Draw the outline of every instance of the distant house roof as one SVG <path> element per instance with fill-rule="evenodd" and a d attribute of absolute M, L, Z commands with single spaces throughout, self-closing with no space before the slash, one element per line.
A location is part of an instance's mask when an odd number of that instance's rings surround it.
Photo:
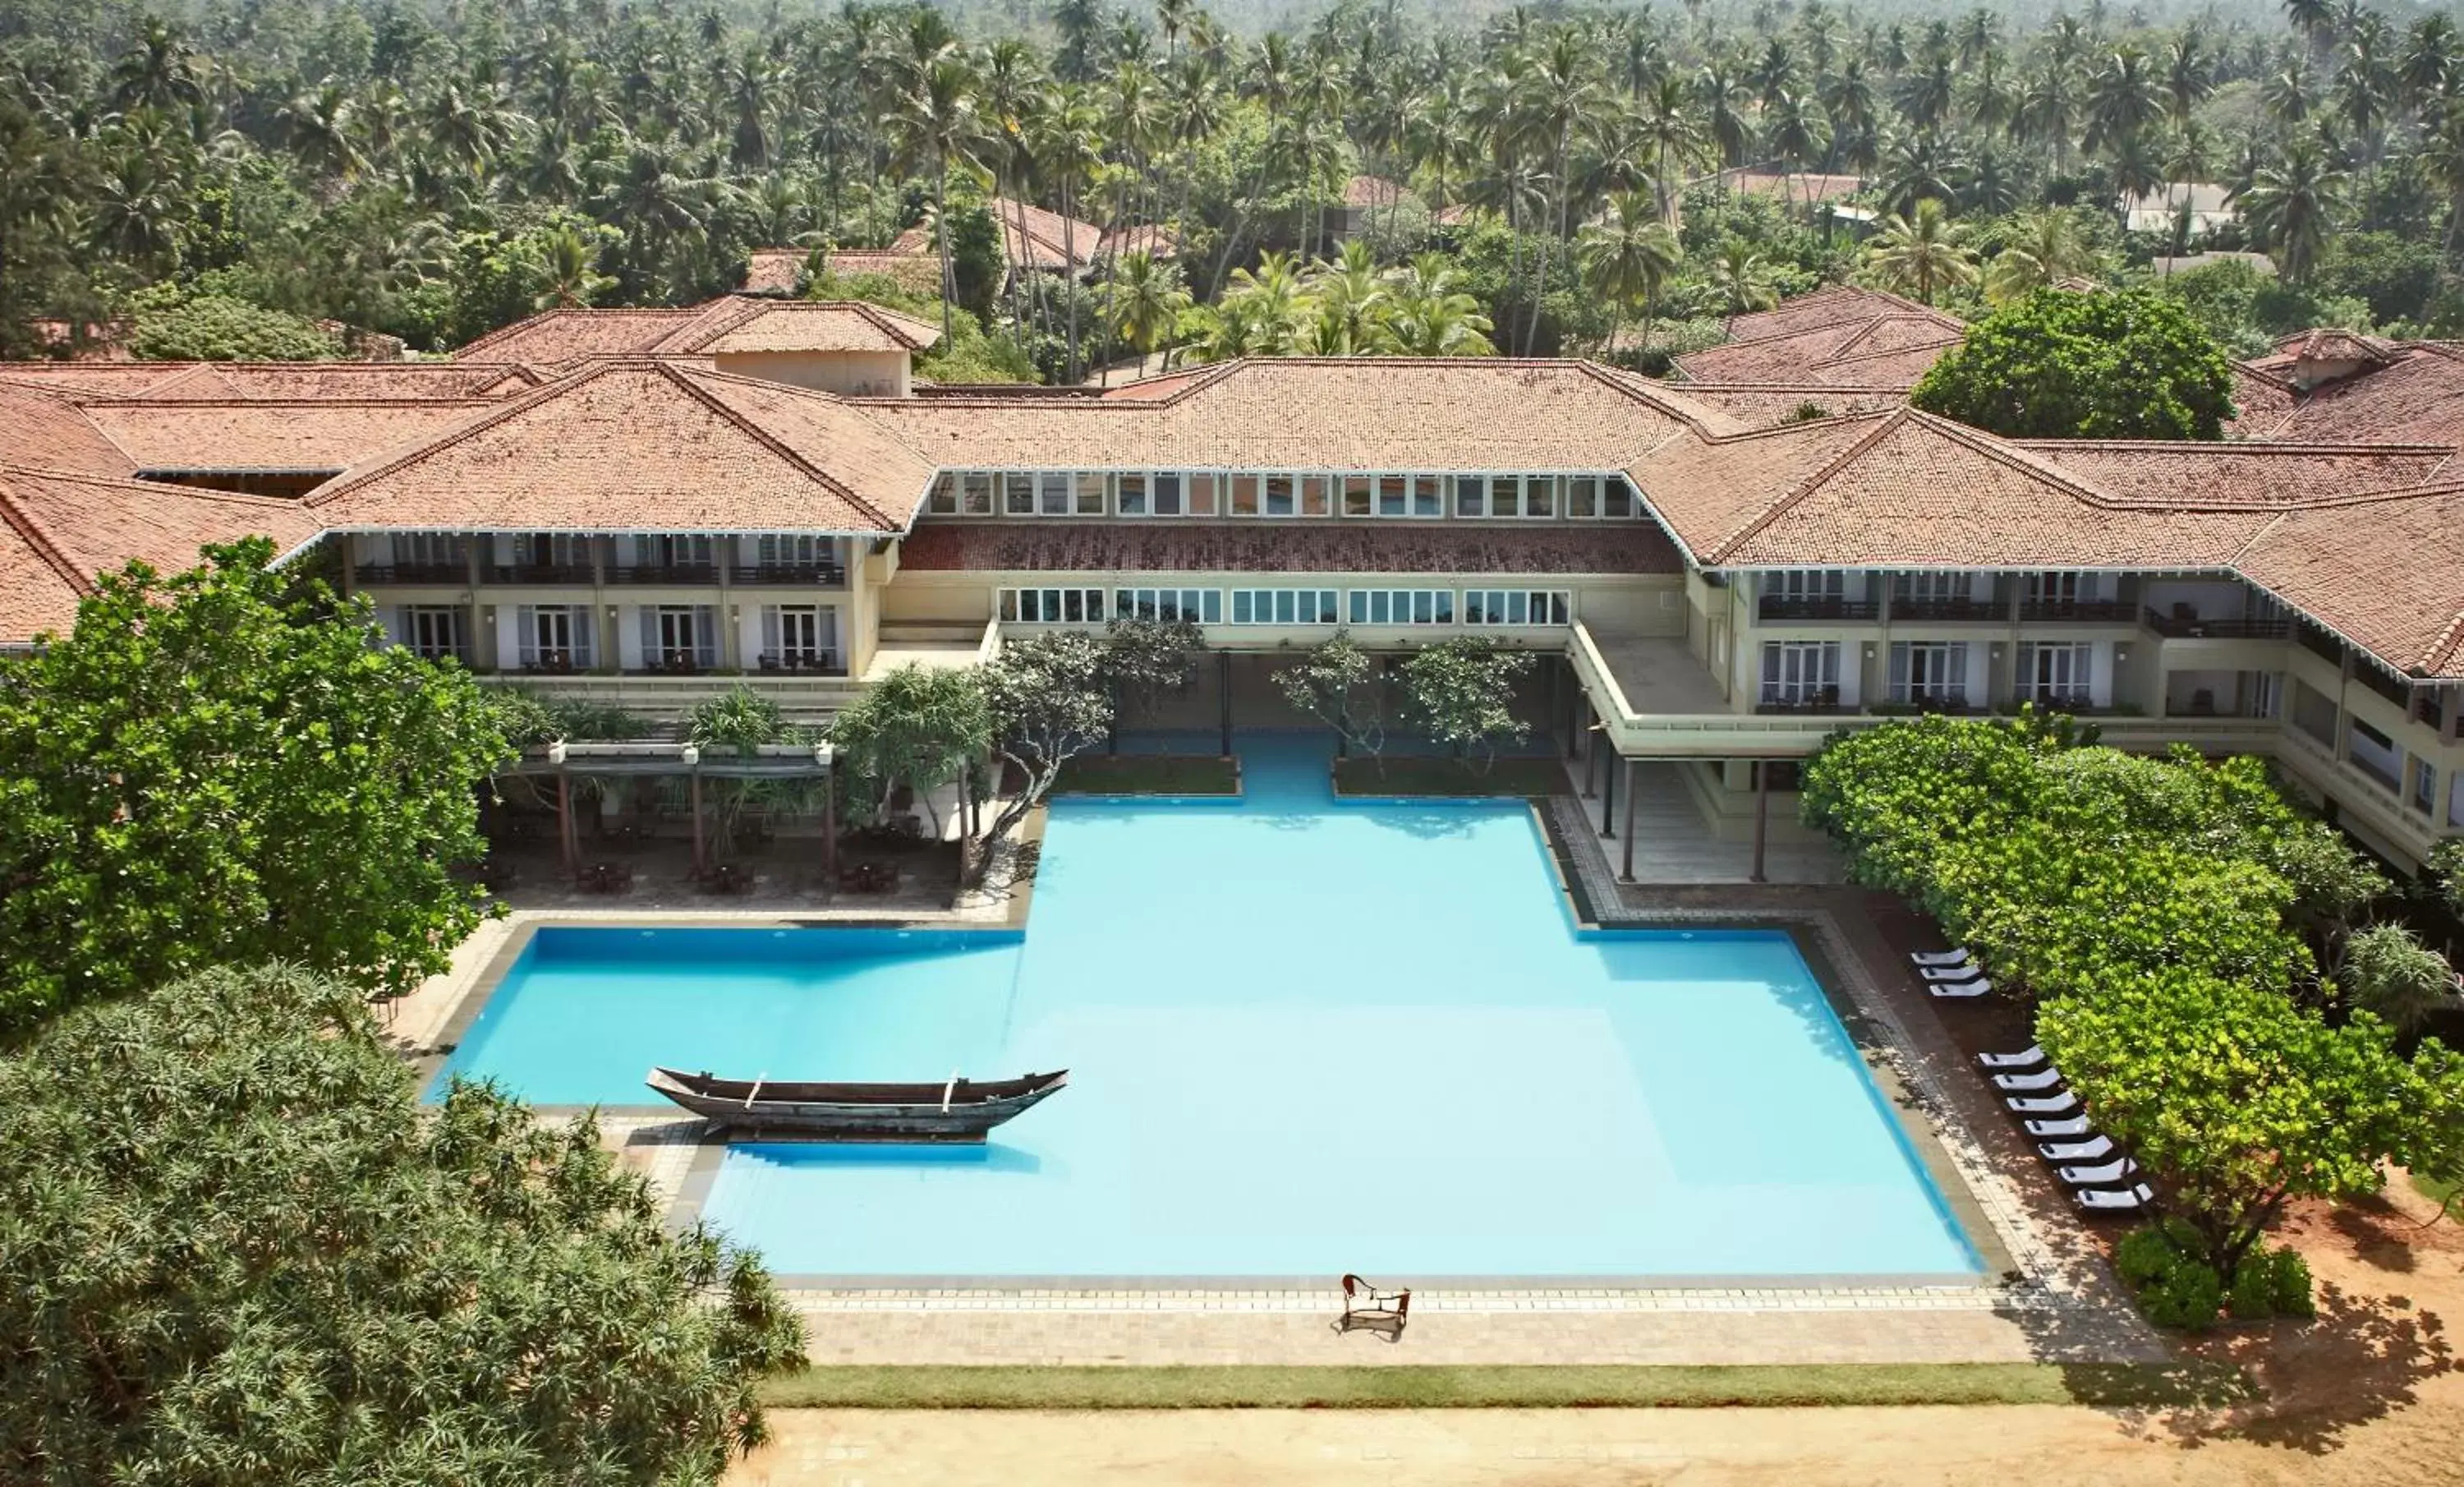
<path fill-rule="evenodd" d="M 1736 189 L 1744 192 L 1803 203 L 1841 202 L 1862 188 L 1862 178 L 1854 174 L 1789 173 L 1754 169 L 1742 171 L 1724 177 Z"/>
<path fill-rule="evenodd" d="M 74 624 L 77 603 L 95 590 L 96 576 L 140 559 L 164 571 L 193 567 L 204 545 L 253 535 L 269 536 L 285 551 L 315 538 L 320 524 L 293 501 L 0 464 L 0 643 L 23 643 L 42 633 L 63 633 Z"/>
<path fill-rule="evenodd" d="M 475 358 L 565 368 L 595 357 L 649 355 L 716 355 L 749 351 L 922 351 L 939 341 L 938 326 L 863 301 L 805 301 L 736 295 L 682 309 L 567 309 L 545 312 L 477 339 L 453 353 L 456 362 Z"/>
<path fill-rule="evenodd" d="M 1913 387 L 1942 352 L 1963 341 L 1966 323 L 1954 317 L 1886 292 L 1853 286 L 1833 286 L 1786 301 L 1772 309 L 1730 318 L 1728 342 L 1674 358 L 1677 370 L 1688 380 L 1719 384 L 1825 384 L 1846 388 Z"/>
<path fill-rule="evenodd" d="M 790 248 L 754 249 L 748 256 L 748 265 L 740 293 L 782 296 L 794 294 L 802 282 L 804 266 L 811 255 L 808 250 Z"/>
<path fill-rule="evenodd" d="M 1394 181 L 1369 174 L 1356 174 L 1347 179 L 1342 189 L 1341 199 L 1344 206 L 1356 209 L 1392 207 L 1401 199 L 1404 189 Z"/>

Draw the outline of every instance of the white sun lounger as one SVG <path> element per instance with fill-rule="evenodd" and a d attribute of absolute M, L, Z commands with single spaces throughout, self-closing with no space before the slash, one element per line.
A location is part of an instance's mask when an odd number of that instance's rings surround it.
<path fill-rule="evenodd" d="M 1927 988 L 1929 994 L 1937 998 L 1953 999 L 1980 997 L 1991 994 L 1994 988 L 1991 981 L 1981 978 L 1973 981 L 1954 984 L 1945 983 L 1930 983 Z"/>
<path fill-rule="evenodd" d="M 2124 1157 L 2100 1165 L 2090 1166 L 2060 1166 L 2056 1173 L 2064 1183 L 2074 1187 L 2102 1187 L 2130 1180 L 2138 1176 L 2138 1167 L 2134 1161 Z"/>
<path fill-rule="evenodd" d="M 2088 1116 L 2081 1114 L 2059 1120 L 2030 1120 L 2025 1122 L 2025 1128 L 2031 1136 L 2040 1138 L 2072 1138 L 2087 1136 L 2093 1131 Z"/>
<path fill-rule="evenodd" d="M 1980 965 L 1969 964 L 1957 965 L 1918 967 L 1922 978 L 1929 982 L 1953 982 L 1978 978 L 1984 974 L 1984 968 Z"/>
<path fill-rule="evenodd" d="M 2016 1053 L 1982 1053 L 1977 1055 L 1977 1061 L 1984 1068 L 2001 1070 L 2022 1069 L 2047 1062 L 2047 1056 L 2039 1045 L 2033 1045 L 2026 1050 Z"/>
<path fill-rule="evenodd" d="M 2087 1189 L 2074 1193 L 2077 1204 L 2085 1210 L 2136 1211 L 2154 1206 L 2155 1194 L 2147 1185 L 2143 1183 L 2130 1189 L 2122 1191 Z"/>
<path fill-rule="evenodd" d="M 1992 1082 L 1999 1089 L 2015 1092 L 2044 1091 L 2059 1086 L 2063 1080 L 2058 1071 L 2050 1066 L 2037 1072 L 2022 1074 L 2003 1073 L 1992 1076 Z"/>
<path fill-rule="evenodd" d="M 2057 1163 L 2087 1162 L 2111 1156 L 2117 1150 L 2109 1137 L 2098 1133 L 2089 1139 L 2080 1141 L 2040 1143 L 2038 1148 L 2044 1159 Z"/>
<path fill-rule="evenodd" d="M 1920 951 L 1910 952 L 1910 961 L 1920 966 L 1945 966 L 1974 964 L 1973 952 L 1965 946 L 1958 946 L 1945 951 Z"/>
<path fill-rule="evenodd" d="M 2059 1116 L 2071 1113 L 2077 1108 L 2076 1097 L 2066 1090 L 2057 1094 L 2047 1096 L 2014 1096 L 2005 1099 L 2006 1106 L 2014 1113 L 2024 1116 L 2035 1115 Z"/>

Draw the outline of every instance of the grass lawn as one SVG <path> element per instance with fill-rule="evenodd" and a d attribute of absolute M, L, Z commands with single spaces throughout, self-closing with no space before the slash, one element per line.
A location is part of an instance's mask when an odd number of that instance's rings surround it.
<path fill-rule="evenodd" d="M 1569 785 L 1563 766 L 1553 758 L 1500 758 L 1485 773 L 1467 762 L 1445 758 L 1412 756 L 1375 760 L 1353 758 L 1338 760 L 1334 766 L 1335 793 L 1339 796 L 1383 796 L 1522 797 L 1565 792 Z"/>
<path fill-rule="evenodd" d="M 1236 796 L 1241 792 L 1236 761 L 1217 756 L 1086 754 L 1072 758 L 1065 764 L 1052 793 L 1190 796 Z"/>
<path fill-rule="evenodd" d="M 2408 1173 L 2409 1179 L 2415 1191 L 2431 1201 L 2443 1206 L 2449 1202 L 2456 1190 L 2456 1186 L 2416 1173 Z"/>
<path fill-rule="evenodd" d="M 2063 1404 L 2146 1409 L 2232 1403 L 2257 1397 L 2250 1377 L 2229 1365 L 2196 1362 L 2163 1365 L 1655 1365 L 1054 1366 L 823 1366 L 763 1384 L 761 1401 L 772 1408 L 1030 1409 L 1636 1408 Z"/>

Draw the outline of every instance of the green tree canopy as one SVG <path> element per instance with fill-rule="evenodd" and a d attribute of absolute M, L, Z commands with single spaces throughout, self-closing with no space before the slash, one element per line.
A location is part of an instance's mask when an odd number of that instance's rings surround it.
<path fill-rule="evenodd" d="M 1420 649 L 1405 660 L 1400 669 L 1404 700 L 1410 717 L 1435 741 L 1449 745 L 1458 753 L 1476 756 L 1484 772 L 1493 764 L 1498 747 L 1529 738 L 1531 725 L 1515 716 L 1513 705 L 1516 681 L 1532 668 L 1533 657 L 1529 652 L 1504 649 L 1487 636 L 1462 636 Z"/>
<path fill-rule="evenodd" d="M 306 319 L 226 295 L 207 294 L 138 309 L 130 346 L 140 359 L 185 361 L 306 361 L 337 358 L 342 349 L 337 337 Z"/>
<path fill-rule="evenodd" d="M 512 756 L 501 712 L 461 670 L 376 641 L 363 602 L 338 610 L 322 585 L 271 569 L 272 544 L 253 540 L 208 551 L 204 566 L 167 578 L 140 564 L 102 579 L 68 635 L 28 655 L 0 658 L 0 1026 L 26 1024 L 77 1002 L 137 991 L 214 964 L 289 958 L 377 991 L 404 991 L 446 966 L 451 951 L 479 921 L 478 896 L 452 870 L 480 856 L 476 785 Z"/>
<path fill-rule="evenodd" d="M 2010 437 L 2217 439 L 2234 411 L 2230 363 L 2215 340 L 2180 302 L 2147 290 L 2079 293 L 2040 288 L 1970 326 L 1965 344 L 1949 350 L 1926 372 L 1910 396 L 1915 407 Z"/>
<path fill-rule="evenodd" d="M 982 832 L 987 843 L 998 840 L 1047 795 L 1067 760 L 1103 742 L 1113 721 L 1114 705 L 1105 672 L 1106 647 L 1089 633 L 1055 632 L 1009 641 L 972 677 L 983 695 L 994 751 L 1019 773 L 1021 788 L 1006 797 Z"/>
<path fill-rule="evenodd" d="M 891 793 L 903 783 L 928 801 L 931 789 L 954 780 L 990 746 L 992 726 L 981 689 L 971 670 L 932 668 L 913 663 L 891 671 L 831 720 L 827 735 L 843 755 L 846 769 L 872 794 L 876 809 L 886 810 Z M 854 799 L 859 786 L 849 786 Z"/>
<path fill-rule="evenodd" d="M 708 1483 L 763 1434 L 753 1386 L 762 1374 L 802 1364 L 802 1327 L 757 1261 L 701 1230 L 669 1235 L 652 1194 L 602 1146 L 592 1119 L 551 1131 L 494 1088 L 458 1083 L 440 1106 L 421 1109 L 408 1067 L 388 1049 L 352 988 L 294 966 L 210 970 L 140 998 L 68 1013 L 0 1068 L 9 1136 L 0 1152 L 0 1477 L 12 1481 L 306 1487 L 527 1487 L 543 1482 Z"/>

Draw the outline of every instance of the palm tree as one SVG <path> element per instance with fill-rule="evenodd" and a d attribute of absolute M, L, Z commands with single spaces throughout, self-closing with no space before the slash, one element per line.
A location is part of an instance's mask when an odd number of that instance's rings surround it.
<path fill-rule="evenodd" d="M 1193 302 L 1177 264 L 1158 261 L 1146 251 L 1136 250 L 1122 255 L 1106 286 L 1113 330 L 1143 358 L 1151 357 L 1177 334 L 1180 319 Z"/>
<path fill-rule="evenodd" d="M 1578 259 L 1591 289 L 1617 309 L 1610 341 L 1613 350 L 1626 312 L 1639 304 L 1643 310 L 1642 339 L 1647 345 L 1660 292 L 1682 259 L 1683 250 L 1677 235 L 1660 216 L 1655 203 L 1631 190 L 1611 197 L 1609 219 L 1585 226 L 1578 243 Z"/>
<path fill-rule="evenodd" d="M 1830 131 L 1819 103 L 1798 92 L 1783 91 L 1767 110 L 1764 121 L 1765 143 L 1784 167 L 1793 166 L 1801 175 L 1828 146 Z"/>
<path fill-rule="evenodd" d="M 151 15 L 143 21 L 136 43 L 111 67 L 109 96 L 111 102 L 122 112 L 144 107 L 174 115 L 203 106 L 208 64 L 182 33 Z"/>
<path fill-rule="evenodd" d="M 1496 354 L 1490 336 L 1493 326 L 1475 297 L 1459 289 L 1455 270 L 1441 255 L 1423 254 L 1415 258 L 1408 272 L 1395 277 L 1387 311 L 1381 321 L 1378 349 L 1400 355 L 1419 357 L 1483 356 Z"/>
<path fill-rule="evenodd" d="M 1987 298 L 1997 305 L 2067 278 L 2092 275 L 2100 266 L 2098 255 L 2085 238 L 2070 211 L 2041 206 L 2023 214 L 2015 225 L 2017 234 L 1988 265 L 1984 278 Z"/>
<path fill-rule="evenodd" d="M 1922 302 L 1931 305 L 1938 291 L 1972 282 L 1977 277 L 1975 255 L 1963 243 L 1964 232 L 1951 221 L 1941 200 L 1929 197 L 1917 202 L 1912 215 L 1894 215 L 1886 220 L 1867 255 L 1868 265 L 1892 288 L 1914 293 Z"/>
<path fill-rule="evenodd" d="M 1336 260 L 1320 259 L 1311 266 L 1305 284 L 1317 311 L 1315 350 L 1320 354 L 1340 355 L 1360 354 L 1372 348 L 1388 305 L 1388 287 L 1367 240 L 1356 238 L 1344 243 Z"/>
<path fill-rule="evenodd" d="M 367 165 L 354 139 L 355 108 L 351 93 L 341 84 L 329 79 L 314 91 L 296 95 L 275 112 L 285 147 L 315 177 L 350 179 Z"/>
<path fill-rule="evenodd" d="M 602 247 L 596 238 L 568 224 L 552 230 L 541 240 L 545 286 L 533 302 L 536 309 L 546 310 L 587 306 L 614 281 L 596 272 Z"/>
<path fill-rule="evenodd" d="M 1703 150 L 1706 135 L 1695 113 L 1694 101 L 1683 81 L 1671 73 L 1655 82 L 1641 101 L 1641 127 L 1645 140 L 1657 158 L 1655 193 L 1662 221 L 1674 222 L 1675 201 L 1670 186 L 1678 177 L 1671 165 L 1683 167 Z"/>
<path fill-rule="evenodd" d="M 1727 316 L 1730 317 L 1773 307 L 1779 300 L 1770 265 L 1742 239 L 1731 237 L 1724 240 L 1710 265 L 1707 277 L 1708 284 Z"/>
<path fill-rule="evenodd" d="M 2296 138 L 2276 162 L 2259 167 L 2239 204 L 2251 230 L 2264 242 L 2289 282 L 2305 284 L 2328 235 L 2346 176 L 2332 165 L 2316 138 Z"/>
<path fill-rule="evenodd" d="M 2087 92 L 2087 130 L 2083 143 L 2090 151 L 2114 151 L 2126 140 L 2135 140 L 2149 122 L 2163 116 L 2167 102 L 2145 55 L 2136 47 L 2124 45 L 2112 53 L 2091 82 Z"/>
<path fill-rule="evenodd" d="M 936 250 L 940 258 L 943 335 L 946 342 L 953 334 L 953 303 L 957 295 L 947 227 L 946 196 L 949 175 L 957 168 L 980 175 L 979 154 L 985 140 L 975 98 L 975 78 L 952 46 L 925 64 L 893 124 L 898 138 L 897 160 L 906 167 L 929 166 L 931 172 Z"/>

